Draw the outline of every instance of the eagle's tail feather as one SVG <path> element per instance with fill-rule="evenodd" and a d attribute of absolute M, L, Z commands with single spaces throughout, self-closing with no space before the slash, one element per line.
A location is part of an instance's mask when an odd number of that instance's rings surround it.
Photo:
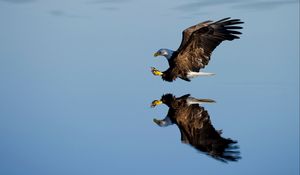
<path fill-rule="evenodd" d="M 215 75 L 215 73 L 201 72 L 189 72 L 187 75 L 188 78 L 192 78 L 200 76 L 211 76 Z"/>
<path fill-rule="evenodd" d="M 199 99 L 191 97 L 188 97 L 187 100 L 187 102 L 189 105 L 194 104 L 208 104 L 215 103 L 217 102 L 211 99 Z"/>

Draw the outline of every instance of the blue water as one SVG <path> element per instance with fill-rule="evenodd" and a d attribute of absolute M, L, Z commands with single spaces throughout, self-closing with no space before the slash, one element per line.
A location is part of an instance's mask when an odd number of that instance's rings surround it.
<path fill-rule="evenodd" d="M 286 174 L 295 175 L 299 174 L 299 1 L 223 1 L 175 1 L 99 0 L 53 1 L 31 0 L 0 0 L 0 167 L 0 174 L 6 175 L 121 174 L 186 174 L 190 173 L 205 174 Z M 153 53 L 161 48 L 177 49 L 180 43 L 182 30 L 194 24 L 208 19 L 217 20 L 228 16 L 242 19 L 245 23 L 241 39 L 223 43 L 214 51 L 211 61 L 204 71 L 216 73 L 215 77 L 201 77 L 188 82 L 178 80 L 173 83 L 164 82 L 151 74 L 150 67 L 154 66 L 161 70 L 167 69 L 168 65 L 164 58 L 154 58 Z M 242 158 L 236 162 L 223 163 L 197 151 L 191 146 L 181 143 L 179 129 L 174 125 L 162 128 L 153 123 L 153 118 L 164 118 L 169 108 L 162 105 L 154 109 L 150 108 L 150 103 L 165 93 L 170 93 L 179 96 L 189 93 L 194 97 L 215 99 L 217 103 L 202 105 L 208 111 L 214 128 L 223 130 L 223 137 L 237 140 Z"/>

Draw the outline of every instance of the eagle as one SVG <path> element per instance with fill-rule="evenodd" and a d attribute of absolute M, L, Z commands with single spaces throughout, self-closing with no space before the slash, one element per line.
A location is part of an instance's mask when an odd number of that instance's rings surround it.
<path fill-rule="evenodd" d="M 190 27 L 186 29 L 182 32 L 182 40 L 179 48 L 175 51 L 168 49 L 163 48 L 158 50 L 154 55 L 155 57 L 160 56 L 164 56 L 168 61 L 169 67 L 166 71 L 162 72 L 152 66 L 151 71 L 155 76 L 160 76 L 164 80 L 170 82 L 174 81 L 178 77 L 187 81 L 191 81 L 191 78 L 202 76 L 209 76 L 214 75 L 214 73 L 200 72 L 200 69 L 202 69 L 209 63 L 211 55 L 214 50 L 221 42 L 226 40 L 231 41 L 235 39 L 239 39 L 238 35 L 243 34 L 236 30 L 243 28 L 237 25 L 244 23 L 239 19 L 231 19 L 228 17 L 215 22 L 208 20 L 195 25 Z"/>
<path fill-rule="evenodd" d="M 236 149 L 240 148 L 235 144 L 238 142 L 228 138 L 223 138 L 221 135 L 223 130 L 216 130 L 212 124 L 210 117 L 206 109 L 198 104 L 210 103 L 214 103 L 216 101 L 209 99 L 199 99 L 192 97 L 188 94 L 178 98 L 171 94 L 164 94 L 160 100 L 154 100 L 151 105 L 151 108 L 163 103 L 169 107 L 167 115 L 164 119 L 153 119 L 154 122 L 161 127 L 165 127 L 173 124 L 177 125 L 180 131 L 181 135 L 181 141 L 192 146 L 197 150 L 210 156 L 218 160 L 226 163 L 229 161 L 238 161 L 241 157 L 239 156 L 240 152 Z"/>

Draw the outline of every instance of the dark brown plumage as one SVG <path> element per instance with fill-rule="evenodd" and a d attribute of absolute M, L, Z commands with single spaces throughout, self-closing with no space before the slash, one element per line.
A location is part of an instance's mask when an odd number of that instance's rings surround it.
<path fill-rule="evenodd" d="M 234 145 L 238 142 L 229 139 L 223 138 L 221 135 L 221 130 L 216 130 L 213 126 L 211 122 L 210 117 L 208 113 L 203 107 L 199 106 L 198 102 L 209 103 L 214 102 L 213 100 L 205 99 L 198 99 L 185 95 L 181 97 L 177 98 L 171 94 L 162 95 L 161 102 L 165 104 L 169 107 L 169 110 L 166 118 L 162 120 L 154 119 L 154 122 L 161 126 L 166 126 L 175 123 L 178 127 L 180 131 L 181 135 L 181 141 L 192 146 L 198 150 L 216 159 L 224 162 L 231 161 L 236 161 L 240 158 L 239 155 L 239 151 L 235 150 L 239 147 Z M 157 104 L 157 101 L 154 101 L 152 105 Z"/>
<path fill-rule="evenodd" d="M 168 49 L 160 49 L 154 56 L 162 55 L 168 58 L 169 68 L 161 74 L 163 80 L 171 82 L 175 80 L 178 77 L 189 82 L 191 77 L 188 72 L 198 72 L 208 64 L 210 60 L 211 54 L 216 47 L 223 41 L 227 40 L 230 41 L 236 39 L 238 39 L 241 32 L 235 30 L 243 28 L 235 25 L 244 23 L 239 20 L 241 19 L 235 19 L 225 18 L 215 22 L 210 21 L 206 21 L 190 27 L 184 30 L 182 34 L 182 41 L 177 51 L 172 51 Z M 167 53 L 163 54 L 165 50 Z M 152 68 L 153 74 L 158 75 L 154 73 Z M 200 75 L 194 75 L 195 77 Z"/>

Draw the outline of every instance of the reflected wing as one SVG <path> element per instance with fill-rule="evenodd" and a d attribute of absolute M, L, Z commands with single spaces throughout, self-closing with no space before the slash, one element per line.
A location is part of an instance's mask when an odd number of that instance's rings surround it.
<path fill-rule="evenodd" d="M 225 19 L 220 20 L 216 22 L 212 23 L 210 21 L 202 23 L 197 27 L 197 24 L 194 28 L 194 31 L 188 27 L 187 32 L 183 32 L 183 40 L 178 51 L 178 55 L 175 59 L 176 64 L 180 65 L 185 68 L 194 71 L 198 71 L 203 68 L 207 65 L 210 59 L 211 54 L 213 51 L 222 41 L 227 40 L 231 41 L 231 40 L 240 38 L 236 36 L 242 33 L 233 29 L 242 29 L 242 27 L 235 25 L 244 23 L 237 19 L 223 18 Z"/>
<path fill-rule="evenodd" d="M 239 151 L 235 151 L 238 147 L 232 145 L 238 142 L 232 140 L 221 137 L 220 132 L 215 129 L 212 124 L 208 112 L 204 108 L 197 105 L 191 105 L 181 109 L 177 109 L 181 111 L 178 111 L 175 118 L 179 129 L 180 129 L 182 142 L 189 144 L 198 150 L 207 154 L 216 159 L 224 162 L 229 161 L 236 161 L 240 158 L 239 155 Z"/>

